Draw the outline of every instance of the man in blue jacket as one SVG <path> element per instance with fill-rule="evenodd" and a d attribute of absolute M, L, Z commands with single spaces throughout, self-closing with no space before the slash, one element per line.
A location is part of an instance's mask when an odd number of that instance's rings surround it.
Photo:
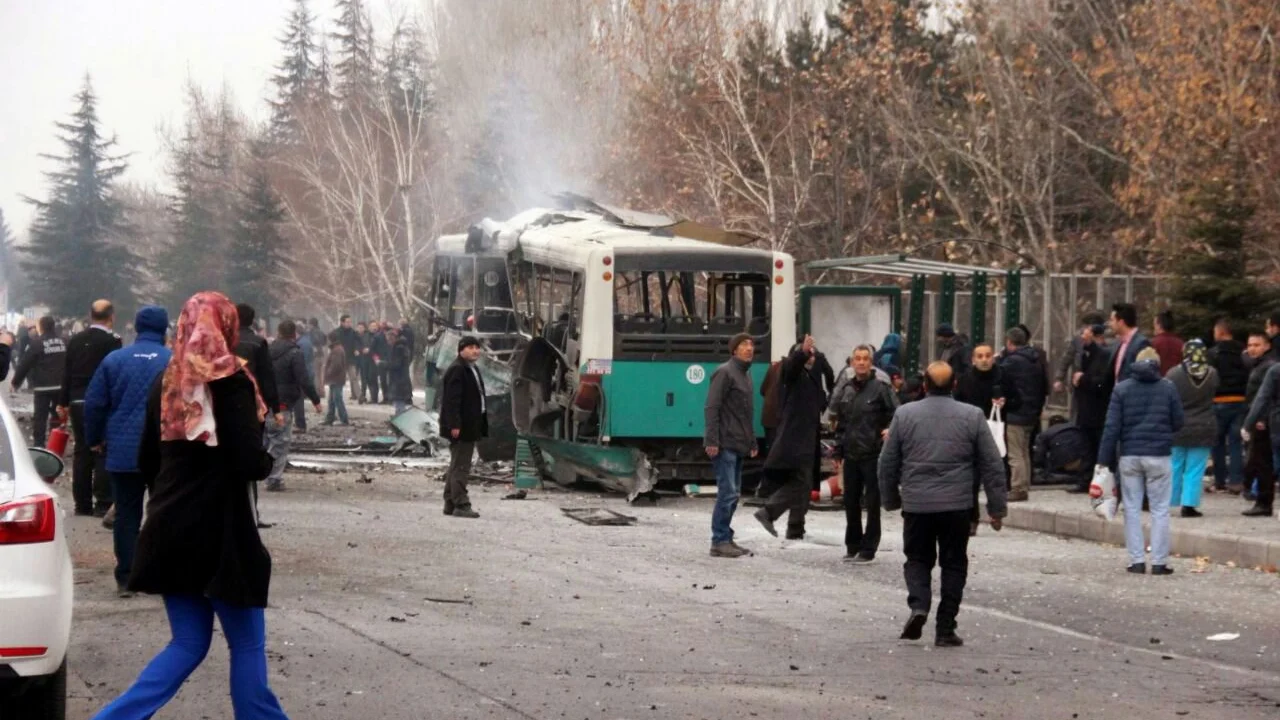
<path fill-rule="evenodd" d="M 133 596 L 125 588 L 132 566 L 134 552 L 142 520 L 145 485 L 138 467 L 138 451 L 144 427 L 147 401 L 152 386 L 168 365 L 172 353 L 164 344 L 168 321 L 167 313 L 162 307 L 148 306 L 138 310 L 134 324 L 138 336 L 133 344 L 109 353 L 93 374 L 85 398 L 85 419 L 87 444 L 97 452 L 106 452 L 106 468 L 112 479 L 113 502 L 116 514 L 113 530 L 114 548 L 117 561 L 115 576 L 120 597 Z"/>

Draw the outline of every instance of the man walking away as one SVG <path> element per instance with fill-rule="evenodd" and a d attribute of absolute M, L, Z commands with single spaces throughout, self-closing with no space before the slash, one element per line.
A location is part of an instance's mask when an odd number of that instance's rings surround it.
<path fill-rule="evenodd" d="M 63 339 L 59 337 L 55 320 L 50 315 L 39 319 L 40 334 L 29 346 L 18 365 L 12 380 L 12 388 L 15 392 L 27 379 L 34 396 L 32 441 L 36 447 L 45 446 L 50 418 L 56 409 L 66 367 L 66 347 Z"/>
<path fill-rule="evenodd" d="M 1116 347 L 1111 359 L 1114 381 L 1117 385 L 1129 377 L 1130 370 L 1139 353 L 1150 346 L 1150 342 L 1137 328 L 1137 310 L 1134 305 L 1127 303 L 1118 303 L 1113 306 L 1110 321 L 1111 328 L 1116 338 Z"/>
<path fill-rule="evenodd" d="M 108 354 L 95 373 L 85 395 L 84 410 L 87 444 L 100 452 L 105 442 L 106 466 L 112 482 L 115 519 L 112 530 L 116 560 L 115 577 L 118 595 L 123 598 L 133 597 L 126 587 L 132 567 L 135 548 L 143 517 L 143 501 L 146 485 L 138 464 L 139 447 L 144 429 L 148 397 L 157 378 L 163 374 L 171 358 L 171 351 L 164 345 L 168 324 L 167 312 L 161 307 L 148 306 L 139 310 L 135 318 L 136 338 L 134 344 Z"/>
<path fill-rule="evenodd" d="M 1176 327 L 1174 317 L 1171 311 L 1166 310 L 1157 314 L 1153 326 L 1156 334 L 1150 340 L 1151 347 L 1156 349 L 1160 356 L 1160 371 L 1162 376 L 1166 376 L 1170 371 L 1181 363 L 1184 341 L 1175 334 Z"/>
<path fill-rule="evenodd" d="M 817 353 L 812 336 L 806 336 L 803 342 L 794 348 L 782 367 L 781 376 L 782 385 L 780 420 L 776 441 L 769 451 L 765 464 L 765 469 L 785 472 L 786 480 L 770 494 L 764 505 L 753 515 L 770 534 L 778 536 L 773 522 L 788 512 L 787 539 L 802 539 L 816 466 L 821 418 L 827 404 L 821 369 L 817 365 Z"/>
<path fill-rule="evenodd" d="M 1071 377 L 1076 424 L 1086 435 L 1090 444 L 1090 453 L 1079 483 L 1067 491 L 1073 493 L 1087 493 L 1091 480 L 1089 472 L 1096 464 L 1108 406 L 1114 386 L 1114 377 L 1111 367 L 1111 355 L 1105 344 L 1105 327 L 1099 323 L 1081 332 L 1081 358 L 1079 368 Z"/>
<path fill-rule="evenodd" d="M 388 375 L 390 382 L 390 397 L 394 405 L 394 415 L 398 415 L 408 409 L 412 404 L 412 395 L 413 391 L 410 373 L 412 359 L 410 342 L 393 329 L 388 332 L 388 339 L 391 345 L 391 355 L 388 365 Z"/>
<path fill-rule="evenodd" d="M 852 376 L 831 402 L 831 409 L 837 420 L 837 435 L 841 440 L 843 464 L 844 505 L 846 516 L 845 561 L 861 564 L 873 562 L 881 539 L 880 492 L 877 470 L 878 459 L 883 441 L 899 403 L 891 386 L 879 380 L 872 371 L 874 353 L 869 345 L 861 345 L 854 349 L 851 359 Z M 867 520 L 865 533 L 862 522 L 862 502 L 865 493 Z"/>
<path fill-rule="evenodd" d="M 1248 457 L 1245 468 L 1245 477 L 1258 482 L 1258 490 L 1253 507 L 1244 511 L 1243 515 L 1253 517 L 1268 517 L 1272 515 L 1275 490 L 1275 470 L 1270 433 L 1262 430 L 1267 426 L 1264 420 L 1261 427 L 1244 425 L 1240 435 L 1249 437 Z M 1249 336 L 1246 354 L 1252 366 L 1246 392 L 1246 404 L 1251 408 L 1271 367 L 1276 362 L 1271 354 L 1271 343 L 1266 333 L 1255 333 Z"/>
<path fill-rule="evenodd" d="M 764 452 L 768 452 L 776 441 L 780 411 L 781 379 L 782 361 L 774 361 L 769 366 L 760 384 L 760 394 L 762 401 L 761 423 L 764 430 L 765 440 Z M 778 474 L 764 468 L 756 492 L 756 498 L 765 500 L 781 483 Z M 754 354 L 754 343 L 751 348 Z"/>
<path fill-rule="evenodd" d="M 355 401 L 359 400 L 358 389 L 360 377 L 357 358 L 360 345 L 360 340 L 356 330 L 352 325 L 352 320 L 350 315 L 343 314 L 340 319 L 340 326 L 337 331 L 340 343 L 343 349 L 345 357 L 345 364 L 347 368 L 347 381 L 350 385 L 350 400 Z"/>
<path fill-rule="evenodd" d="M 983 412 L 983 417 L 990 417 L 993 407 L 1001 408 L 1006 412 L 1016 409 L 1019 404 L 1017 389 L 1012 383 L 1006 381 L 1000 366 L 995 363 L 994 346 L 987 344 L 980 344 L 974 348 L 971 367 L 957 381 L 953 397 L 956 401 L 974 406 Z M 976 536 L 980 522 L 979 483 L 975 482 L 973 489 L 974 502 L 971 511 L 970 536 Z"/>
<path fill-rule="evenodd" d="M 280 403 L 268 342 L 254 330 L 253 326 L 256 316 L 256 311 L 251 305 L 241 303 L 236 306 L 240 325 L 237 345 L 233 352 L 246 362 L 246 368 L 256 381 L 263 400 L 272 414 L 279 414 Z"/>
<path fill-rule="evenodd" d="M 911 615 L 902 631 L 901 639 L 920 639 L 932 604 L 931 574 L 936 561 L 941 568 L 941 594 L 936 623 L 935 645 L 953 648 L 964 644 L 955 629 L 968 571 L 967 549 L 974 483 L 981 483 L 987 496 L 987 511 L 993 528 L 1000 531 L 1006 510 L 1005 474 L 1002 461 L 983 413 L 975 407 L 957 402 L 951 396 L 954 381 L 950 365 L 936 361 L 927 368 L 924 380 L 927 397 L 897 410 L 880 456 L 879 469 L 882 495 L 886 509 L 903 511 L 904 572 Z"/>
<path fill-rule="evenodd" d="M 1031 454 L 1033 429 L 1038 428 L 1046 396 L 1046 381 L 1043 367 L 1035 350 L 1028 345 L 1029 340 L 1024 330 L 1014 327 L 1006 333 L 1006 355 L 1001 368 L 1006 385 L 1015 391 L 1019 400 L 1017 407 L 1010 409 L 1006 417 L 1007 446 L 1011 480 L 1011 489 L 1007 498 L 1009 502 L 1026 501 L 1029 496 L 1031 473 Z"/>
<path fill-rule="evenodd" d="M 104 456 L 92 450 L 85 433 L 84 397 L 95 372 L 105 357 L 122 346 L 121 338 L 113 332 L 114 308 L 109 300 L 96 300 L 91 307 L 91 326 L 69 338 L 66 347 L 66 367 L 60 392 L 57 411 L 60 421 L 65 423 L 70 417 L 75 443 L 73 466 L 73 493 L 76 515 L 89 515 L 105 517 L 111 504 L 111 487 Z"/>
<path fill-rule="evenodd" d="M 297 342 L 297 324 L 290 320 L 284 320 L 278 326 L 276 339 L 270 346 L 270 353 L 279 399 L 278 415 L 266 424 L 267 448 L 273 460 L 273 466 L 266 482 L 266 490 L 276 492 L 284 490 L 283 478 L 292 437 L 293 408 L 300 406 L 304 396 L 312 403 L 316 413 L 320 413 L 320 399 L 305 363 L 302 351 Z"/>
<path fill-rule="evenodd" d="M 754 390 L 750 369 L 755 353 L 754 343 L 749 334 L 739 333 L 730 340 L 731 358 L 712 373 L 704 411 L 704 448 L 713 465 L 717 483 L 716 501 L 711 520 L 711 542 L 710 555 L 714 557 L 737 558 L 751 553 L 735 543 L 732 522 L 741 493 L 744 459 L 759 454 L 754 427 Z M 765 406 L 770 406 L 766 397 Z"/>
<path fill-rule="evenodd" d="M 1214 488 L 1223 489 L 1229 484 L 1237 488 L 1244 487 L 1242 427 L 1244 419 L 1249 410 L 1246 400 L 1250 374 L 1245 358 L 1245 346 L 1234 338 L 1233 328 L 1228 318 L 1221 318 L 1214 325 L 1214 347 L 1209 350 L 1209 363 L 1218 373 L 1218 385 L 1213 403 L 1213 412 L 1216 423 L 1215 441 L 1212 449 Z"/>
<path fill-rule="evenodd" d="M 1145 547 L 1141 514 L 1144 490 L 1148 499 L 1151 519 L 1151 571 L 1153 575 L 1168 575 L 1174 572 L 1167 564 L 1169 549 L 1169 506 L 1171 498 L 1172 452 L 1174 438 L 1184 425 L 1182 402 L 1174 385 L 1159 375 L 1159 353 L 1148 346 L 1140 352 L 1129 370 L 1131 377 L 1117 385 L 1110 402 L 1098 460 L 1100 465 L 1109 466 L 1120 452 L 1118 465 L 1125 519 L 1124 524 L 1126 544 L 1130 562 L 1128 572 L 1140 574 L 1146 573 Z"/>
<path fill-rule="evenodd" d="M 467 335 L 458 342 L 458 356 L 448 369 L 442 379 L 440 420 L 441 435 L 450 442 L 450 462 L 444 494 L 444 514 L 464 518 L 478 518 L 479 514 L 472 508 L 467 489 L 476 442 L 488 436 L 488 428 L 484 381 L 475 365 L 481 354 L 481 345 L 478 339 Z"/>
<path fill-rule="evenodd" d="M 325 362 L 324 379 L 328 392 L 328 403 L 327 414 L 323 424 L 327 426 L 333 425 L 335 421 L 335 413 L 341 425 L 349 425 L 349 419 L 343 393 L 344 385 L 347 380 L 347 356 L 342 341 L 340 330 L 335 330 L 329 336 L 329 352 Z"/>

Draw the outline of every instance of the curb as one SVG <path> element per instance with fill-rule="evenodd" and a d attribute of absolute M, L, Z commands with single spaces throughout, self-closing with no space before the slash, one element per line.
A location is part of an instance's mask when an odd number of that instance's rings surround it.
<path fill-rule="evenodd" d="M 1172 527 L 1170 535 L 1170 553 L 1187 558 L 1206 557 L 1218 564 L 1234 563 L 1237 567 L 1248 568 L 1280 566 L 1280 540 L 1268 540 L 1225 534 L 1183 529 Z M 1009 527 L 1073 538 L 1077 538 L 1124 547 L 1124 523 L 1120 515 L 1110 522 L 1090 511 L 1057 511 L 1011 504 L 1004 522 Z M 1144 518 L 1144 528 L 1149 528 L 1149 519 Z"/>

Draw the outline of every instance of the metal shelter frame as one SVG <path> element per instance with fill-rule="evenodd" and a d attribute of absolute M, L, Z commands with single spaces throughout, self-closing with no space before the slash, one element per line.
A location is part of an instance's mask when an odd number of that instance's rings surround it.
<path fill-rule="evenodd" d="M 906 331 L 905 372 L 911 374 L 919 373 L 921 341 L 923 337 L 924 299 L 928 277 L 938 277 L 941 281 L 938 315 L 939 322 L 954 323 L 957 278 L 968 278 L 971 290 L 970 327 L 974 339 L 985 338 L 988 285 L 993 278 L 1003 278 L 1005 282 L 1005 327 L 1020 323 L 1022 280 L 1024 272 L 1036 274 L 1035 270 L 1024 270 L 1020 268 L 1002 269 L 915 258 L 900 253 L 813 261 L 804 265 L 805 271 L 839 270 L 863 274 L 910 278 L 910 299 Z"/>

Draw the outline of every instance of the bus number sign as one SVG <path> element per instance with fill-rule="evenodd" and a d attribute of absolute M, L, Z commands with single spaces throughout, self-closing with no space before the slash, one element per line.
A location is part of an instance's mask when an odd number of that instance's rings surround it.
<path fill-rule="evenodd" d="M 695 385 L 701 384 L 705 378 L 705 370 L 703 366 L 699 365 L 690 365 L 686 370 L 686 378 L 689 383 Z"/>

